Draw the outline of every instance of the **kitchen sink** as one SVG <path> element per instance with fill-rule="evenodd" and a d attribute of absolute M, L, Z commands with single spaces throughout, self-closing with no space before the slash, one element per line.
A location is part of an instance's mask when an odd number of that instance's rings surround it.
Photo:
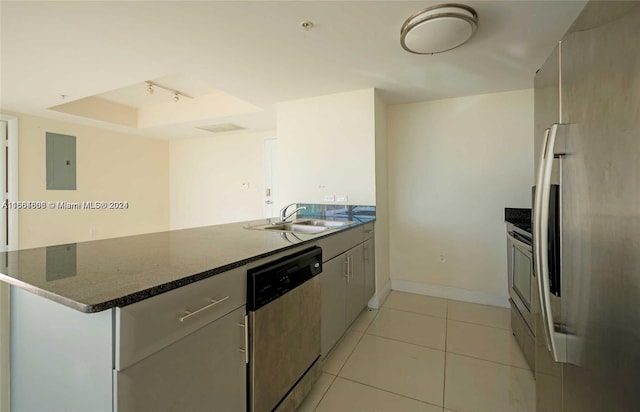
<path fill-rule="evenodd" d="M 329 229 L 328 227 L 320 226 L 312 226 L 294 223 L 286 223 L 282 224 L 275 224 L 257 227 L 261 229 L 270 230 L 289 231 L 293 232 L 314 233 L 318 233 Z"/>
<path fill-rule="evenodd" d="M 247 227 L 248 229 L 265 230 L 269 230 L 285 232 L 303 233 L 310 234 L 320 233 L 325 231 L 334 229 L 354 223 L 351 221 L 335 221 L 315 219 L 303 220 L 292 222 L 277 223 L 257 226 Z"/>
<path fill-rule="evenodd" d="M 354 223 L 351 221 L 341 221 L 319 220 L 308 220 L 304 221 L 299 221 L 294 223 L 297 225 L 302 225 L 318 227 L 336 228 L 348 225 Z"/>

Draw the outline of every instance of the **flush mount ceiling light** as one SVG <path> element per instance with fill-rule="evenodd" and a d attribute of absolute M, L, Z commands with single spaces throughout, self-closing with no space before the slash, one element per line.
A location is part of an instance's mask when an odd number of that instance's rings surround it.
<path fill-rule="evenodd" d="M 404 49 L 414 54 L 434 54 L 450 50 L 460 46 L 469 40 L 477 29 L 478 23 L 478 16 L 475 10 L 468 6 L 461 4 L 448 3 L 430 7 L 414 14 L 405 21 L 401 29 L 401 44 Z"/>

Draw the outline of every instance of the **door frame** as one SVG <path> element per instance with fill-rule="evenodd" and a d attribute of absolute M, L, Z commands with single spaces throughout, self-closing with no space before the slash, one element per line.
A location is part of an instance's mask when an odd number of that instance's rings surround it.
<path fill-rule="evenodd" d="M 278 141 L 276 137 L 266 137 L 263 144 L 264 150 L 264 174 L 263 197 L 263 214 L 265 218 L 271 218 L 275 216 L 276 212 L 277 197 L 278 193 L 277 176 L 276 168 L 277 164 L 277 151 Z M 270 189 L 270 196 L 267 196 L 266 190 Z"/>
<path fill-rule="evenodd" d="M 19 192 L 18 167 L 18 118 L 15 116 L 0 114 L 0 120 L 7 122 L 8 127 L 7 134 L 8 156 L 8 190 L 8 194 L 9 200 L 17 201 Z M 8 223 L 9 225 L 9 241 L 8 250 L 17 250 L 19 245 L 18 211 L 15 209 L 9 209 Z"/>
<path fill-rule="evenodd" d="M 10 410 L 10 288 L 8 284 L 0 281 L 0 410 L 6 411 Z M 18 200 L 18 118 L 10 115 L 0 114 L 0 120 L 7 122 L 8 174 L 8 200 Z M 14 250 L 18 249 L 18 211 L 15 209 L 9 209 L 8 219 L 9 231 L 9 239 L 8 250 Z"/>

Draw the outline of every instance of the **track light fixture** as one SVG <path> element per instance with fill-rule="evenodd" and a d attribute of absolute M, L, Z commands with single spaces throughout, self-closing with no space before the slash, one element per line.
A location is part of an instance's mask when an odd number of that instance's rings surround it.
<path fill-rule="evenodd" d="M 144 81 L 148 85 L 147 90 L 149 94 L 154 94 L 154 87 L 162 89 L 168 91 L 172 93 L 174 97 L 173 98 L 176 103 L 180 100 L 180 97 L 184 97 L 188 98 L 193 99 L 193 97 L 179 90 L 168 87 L 157 83 L 152 81 Z"/>

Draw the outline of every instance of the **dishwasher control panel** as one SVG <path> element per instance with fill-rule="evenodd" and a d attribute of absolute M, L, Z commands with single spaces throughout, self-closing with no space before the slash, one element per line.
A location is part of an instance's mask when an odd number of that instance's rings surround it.
<path fill-rule="evenodd" d="M 314 247 L 249 270 L 247 282 L 247 305 L 249 311 L 254 311 L 292 290 L 322 272 L 322 249 L 316 246 Z"/>

